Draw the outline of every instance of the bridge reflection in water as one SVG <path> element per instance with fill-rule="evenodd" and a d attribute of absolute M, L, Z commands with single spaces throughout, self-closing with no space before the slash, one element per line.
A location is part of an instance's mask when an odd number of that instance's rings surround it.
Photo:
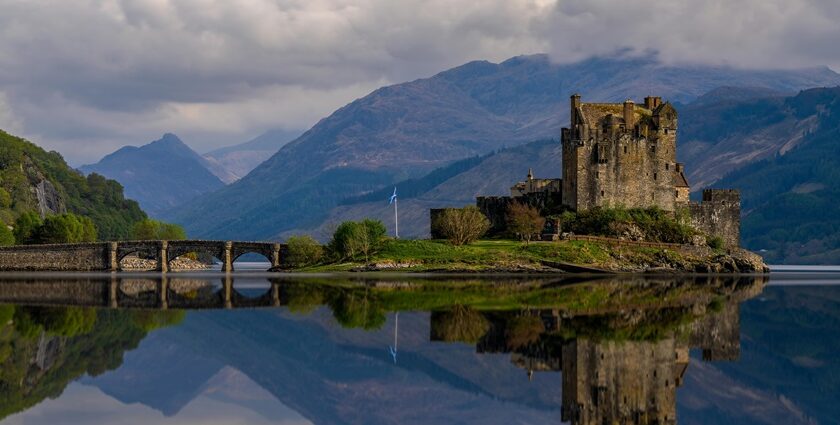
<path fill-rule="evenodd" d="M 511 362 L 531 377 L 535 372 L 562 371 L 562 420 L 577 424 L 677 424 L 676 395 L 690 363 L 689 349 L 700 348 L 703 361 L 736 361 L 740 354 L 739 303 L 760 294 L 766 283 L 763 277 L 641 277 L 627 276 L 588 280 L 577 278 L 518 278 L 494 279 L 431 277 L 399 277 L 386 279 L 287 277 L 262 279 L 258 288 L 249 284 L 256 281 L 232 274 L 203 277 L 170 277 L 158 275 L 146 276 L 96 275 L 82 279 L 65 276 L 0 276 L 0 303 L 45 306 L 85 306 L 116 309 L 187 309 L 287 307 L 295 311 L 308 311 L 323 304 L 331 308 L 338 323 L 348 327 L 375 328 L 385 323 L 385 313 L 404 310 L 431 311 L 431 341 L 473 343 L 478 353 L 509 353 Z"/>

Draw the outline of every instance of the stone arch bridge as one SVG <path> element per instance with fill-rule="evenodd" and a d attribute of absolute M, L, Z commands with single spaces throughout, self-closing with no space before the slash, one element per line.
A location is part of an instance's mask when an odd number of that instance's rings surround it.
<path fill-rule="evenodd" d="M 23 245 L 0 247 L 0 271 L 120 271 L 120 260 L 133 253 L 157 261 L 157 271 L 168 272 L 171 260 L 188 253 L 209 254 L 222 261 L 222 271 L 233 271 L 233 262 L 243 254 L 252 253 L 260 254 L 267 258 L 273 268 L 281 265 L 281 254 L 285 249 L 285 245 L 271 242 L 228 241 L 203 240 L 143 240 L 61 244 Z"/>

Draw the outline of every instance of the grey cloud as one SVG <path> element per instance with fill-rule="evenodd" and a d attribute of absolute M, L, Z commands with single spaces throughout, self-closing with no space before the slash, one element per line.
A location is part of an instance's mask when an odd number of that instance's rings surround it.
<path fill-rule="evenodd" d="M 840 6 L 833 0 L 713 0 L 709 1 L 511 0 L 466 1 L 444 0 L 246 0 L 80 0 L 60 2 L 35 0 L 0 3 L 0 124 L 64 153 L 75 163 L 90 161 L 120 146 L 145 142 L 173 130 L 200 150 L 235 143 L 268 128 L 304 129 L 336 108 L 381 85 L 427 76 L 473 59 L 502 60 L 515 55 L 548 51 L 556 61 L 569 61 L 621 51 L 639 54 L 656 53 L 663 61 L 721 63 L 739 66 L 778 67 L 840 64 L 836 43 L 840 38 Z"/>

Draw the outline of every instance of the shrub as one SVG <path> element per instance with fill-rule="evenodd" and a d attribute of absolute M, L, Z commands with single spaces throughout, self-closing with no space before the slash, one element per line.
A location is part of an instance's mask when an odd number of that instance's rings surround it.
<path fill-rule="evenodd" d="M 715 236 L 711 237 L 707 237 L 706 242 L 709 247 L 716 250 L 719 250 L 724 248 L 724 243 L 723 239 L 719 236 Z"/>
<path fill-rule="evenodd" d="M 186 231 L 179 225 L 146 218 L 137 222 L 133 225 L 130 233 L 132 239 L 141 240 L 182 240 L 186 239 Z"/>
<path fill-rule="evenodd" d="M 66 243 L 91 242 L 97 240 L 97 232 L 93 221 L 89 218 L 69 213 L 48 216 L 44 221 L 42 226 L 37 230 L 37 238 L 39 243 Z"/>
<path fill-rule="evenodd" d="M 578 234 L 619 237 L 632 228 L 640 233 L 646 240 L 660 242 L 686 243 L 697 232 L 690 226 L 680 221 L 674 214 L 655 207 L 643 209 L 639 208 L 627 209 L 621 207 L 611 208 L 598 207 L 576 213 L 567 212 L 562 215 L 564 228 Z"/>
<path fill-rule="evenodd" d="M 478 239 L 485 234 L 490 227 L 490 223 L 486 216 L 475 206 L 470 206 L 463 208 L 453 208 L 444 210 L 435 220 L 432 224 L 440 234 L 450 241 L 453 245 L 458 246 L 470 243 Z"/>
<path fill-rule="evenodd" d="M 0 208 L 9 208 L 12 204 L 12 200 L 11 196 L 8 191 L 2 188 L 0 188 Z"/>
<path fill-rule="evenodd" d="M 14 245 L 15 242 L 15 238 L 12 232 L 4 223 L 0 222 L 0 246 Z"/>
<path fill-rule="evenodd" d="M 362 254 L 367 262 L 370 255 L 374 253 L 380 249 L 387 230 L 382 222 L 377 220 L 366 219 L 360 222 L 348 221 L 343 222 L 336 228 L 329 246 L 331 253 L 336 257 L 340 259 L 353 259 Z"/>
<path fill-rule="evenodd" d="M 14 237 L 17 244 L 24 244 L 37 243 L 38 231 L 43 224 L 40 215 L 34 212 L 25 212 L 18 217 L 14 225 Z"/>
<path fill-rule="evenodd" d="M 290 266 L 295 267 L 301 267 L 317 263 L 323 257 L 323 248 L 315 239 L 307 235 L 293 236 L 287 239 L 287 261 Z"/>
<path fill-rule="evenodd" d="M 527 246 L 533 235 L 541 232 L 545 224 L 545 218 L 541 216 L 539 210 L 527 204 L 518 202 L 513 202 L 509 205 L 506 218 L 508 231 L 518 236 L 520 240 L 525 240 Z"/>

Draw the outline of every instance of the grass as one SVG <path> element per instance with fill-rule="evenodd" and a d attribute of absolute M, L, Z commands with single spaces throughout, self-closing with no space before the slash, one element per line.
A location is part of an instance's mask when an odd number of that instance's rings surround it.
<path fill-rule="evenodd" d="M 369 263 L 378 264 L 399 264 L 399 271 L 488 271 L 511 270 L 536 270 L 545 269 L 545 264 L 567 263 L 598 268 L 621 269 L 630 269 L 640 264 L 674 263 L 684 260 L 683 256 L 676 252 L 662 249 L 639 247 L 623 247 L 618 249 L 599 242 L 575 241 L 532 242 L 528 245 L 512 240 L 480 240 L 468 245 L 457 247 L 443 240 L 395 240 L 391 239 L 386 241 L 378 252 L 371 256 Z M 296 271 L 348 271 L 364 265 L 361 261 L 323 264 L 299 269 Z"/>

